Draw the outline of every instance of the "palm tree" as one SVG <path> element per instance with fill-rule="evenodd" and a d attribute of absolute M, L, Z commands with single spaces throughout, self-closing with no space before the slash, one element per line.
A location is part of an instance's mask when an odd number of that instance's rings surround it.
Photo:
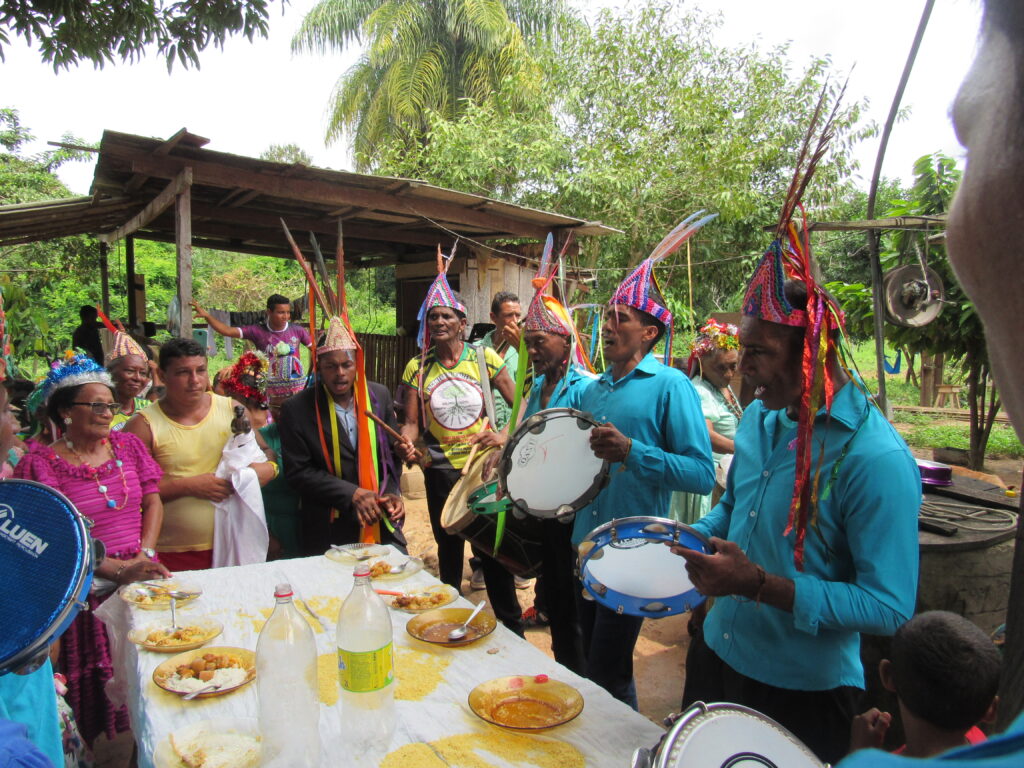
<path fill-rule="evenodd" d="M 512 109 L 536 96 L 540 87 L 539 71 L 530 54 L 530 47 L 552 40 L 556 25 L 567 11 L 563 0 L 322 0 L 307 15 L 292 42 L 293 51 L 320 53 L 365 42 L 366 49 L 356 64 L 340 77 L 332 100 L 326 140 L 331 143 L 350 131 L 357 164 L 364 169 L 371 164 L 374 149 L 384 139 L 418 143 L 426 140 L 427 111 L 434 111 L 449 119 L 457 117 L 469 99 L 484 105 L 501 89 L 513 94 Z"/>

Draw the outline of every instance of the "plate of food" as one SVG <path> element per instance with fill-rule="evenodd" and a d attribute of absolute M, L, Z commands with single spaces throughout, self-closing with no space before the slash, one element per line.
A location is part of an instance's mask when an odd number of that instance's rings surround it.
<path fill-rule="evenodd" d="M 448 605 L 456 600 L 460 593 L 448 584 L 441 584 L 405 593 L 392 593 L 383 595 L 385 601 L 389 607 L 409 613 L 418 614 Z"/>
<path fill-rule="evenodd" d="M 202 721 L 185 726 L 173 732 L 157 743 L 153 756 L 155 768 L 257 768 L 260 762 L 260 738 L 257 720 L 249 718 L 221 718 Z"/>
<path fill-rule="evenodd" d="M 450 647 L 457 647 L 470 644 L 493 632 L 497 624 L 494 614 L 487 611 L 481 611 L 468 626 L 466 636 L 459 641 L 449 640 L 449 632 L 464 623 L 472 613 L 472 609 L 460 608 L 442 608 L 427 611 L 411 618 L 406 626 L 408 633 L 415 638 L 430 643 Z"/>
<path fill-rule="evenodd" d="M 254 679 L 256 674 L 255 655 L 251 650 L 233 647 L 212 647 L 189 651 L 178 655 L 158 665 L 152 675 L 154 682 L 164 690 L 182 696 L 213 685 L 218 687 L 199 694 L 195 698 L 203 698 L 219 696 L 237 689 Z"/>
<path fill-rule="evenodd" d="M 146 650 L 162 653 L 177 653 L 198 648 L 221 634 L 223 626 L 220 622 L 206 617 L 190 617 L 180 626 L 173 627 L 167 622 L 159 622 L 131 630 L 128 635 L 129 640 Z"/>
<path fill-rule="evenodd" d="M 561 725 L 572 720 L 582 712 L 584 705 L 583 697 L 575 688 L 542 674 L 534 676 L 523 675 L 500 677 L 478 685 L 469 693 L 468 702 L 471 710 L 480 718 L 495 725 L 515 730 L 526 731 L 544 730 Z"/>
<path fill-rule="evenodd" d="M 357 558 L 338 548 L 329 549 L 325 554 L 328 559 L 343 565 L 352 566 L 359 562 L 369 566 L 371 579 L 376 580 L 394 581 L 403 579 L 423 569 L 423 562 L 420 558 L 407 556 L 399 552 L 393 551 L 382 545 L 368 545 L 372 546 L 380 546 L 385 550 L 385 554 L 381 556 L 374 555 L 368 558 L 361 557 Z"/>
<path fill-rule="evenodd" d="M 149 610 L 168 610 L 173 596 L 176 600 L 176 606 L 180 607 L 195 601 L 202 593 L 202 589 L 196 585 L 187 583 L 174 578 L 132 583 L 122 587 L 119 593 L 122 600 L 136 607 Z"/>
<path fill-rule="evenodd" d="M 368 543 L 352 543 L 341 545 L 332 545 L 326 556 L 339 561 L 353 563 L 373 558 L 379 559 L 387 557 L 391 551 L 387 545 Z"/>

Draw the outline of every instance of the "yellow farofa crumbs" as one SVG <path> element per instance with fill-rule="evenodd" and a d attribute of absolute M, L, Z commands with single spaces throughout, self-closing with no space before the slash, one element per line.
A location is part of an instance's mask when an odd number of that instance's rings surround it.
<path fill-rule="evenodd" d="M 462 734 L 433 741 L 428 744 L 418 743 L 406 745 L 390 753 L 380 764 L 380 768 L 435 768 L 446 765 L 456 768 L 491 768 L 495 756 L 510 764 L 540 768 L 584 768 L 585 760 L 582 754 L 571 744 L 548 738 L 540 738 L 492 730 L 478 733 Z"/>
<path fill-rule="evenodd" d="M 396 700 L 418 701 L 423 699 L 435 690 L 444 678 L 444 672 L 451 662 L 451 656 L 436 653 L 419 651 L 410 648 L 395 647 L 395 672 L 398 683 L 395 693 Z"/>
<path fill-rule="evenodd" d="M 317 661 L 317 680 L 319 701 L 328 706 L 333 706 L 339 700 L 338 659 L 336 652 L 319 654 Z"/>
<path fill-rule="evenodd" d="M 448 768 L 449 764 L 442 760 L 434 750 L 426 743 L 418 742 L 405 745 L 387 755 L 380 764 L 379 768 Z"/>

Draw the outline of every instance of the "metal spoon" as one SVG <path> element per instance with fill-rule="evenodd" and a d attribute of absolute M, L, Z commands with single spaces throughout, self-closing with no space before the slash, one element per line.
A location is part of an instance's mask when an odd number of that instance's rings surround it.
<path fill-rule="evenodd" d="M 181 696 L 183 700 L 191 700 L 203 693 L 219 689 L 222 684 L 212 683 Z"/>
<path fill-rule="evenodd" d="M 408 567 L 412 561 L 411 557 L 401 564 L 396 566 L 391 566 L 391 571 L 387 575 L 400 573 Z"/>
<path fill-rule="evenodd" d="M 468 626 L 486 604 L 486 601 L 480 601 L 475 608 L 463 624 L 459 627 L 453 628 L 448 635 L 448 640 L 454 642 L 462 639 L 468 634 Z"/>
<path fill-rule="evenodd" d="M 172 633 L 178 629 L 176 622 L 176 598 L 171 595 L 170 602 L 171 625 L 170 629 Z"/>

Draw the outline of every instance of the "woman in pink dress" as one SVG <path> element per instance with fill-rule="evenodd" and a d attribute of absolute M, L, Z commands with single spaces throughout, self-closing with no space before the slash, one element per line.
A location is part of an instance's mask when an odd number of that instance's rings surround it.
<path fill-rule="evenodd" d="M 121 407 L 114 397 L 110 376 L 89 357 L 69 354 L 63 361 L 56 363 L 41 386 L 48 418 L 57 426 L 61 436 L 50 445 L 33 444 L 15 467 L 15 477 L 37 481 L 63 493 L 92 524 L 91 536 L 104 542 L 108 557 L 97 567 L 88 602 L 93 610 L 130 574 L 125 571 L 133 563 L 155 559 L 154 548 L 162 521 L 163 510 L 157 487 L 162 472 L 135 435 L 110 431 L 111 420 Z M 105 697 L 104 685 L 113 674 L 105 627 L 90 611 L 81 611 L 63 637 L 61 667 L 67 679 L 68 699 L 84 739 L 90 744 L 102 732 L 111 738 L 130 727 L 126 708 L 115 709 Z"/>

